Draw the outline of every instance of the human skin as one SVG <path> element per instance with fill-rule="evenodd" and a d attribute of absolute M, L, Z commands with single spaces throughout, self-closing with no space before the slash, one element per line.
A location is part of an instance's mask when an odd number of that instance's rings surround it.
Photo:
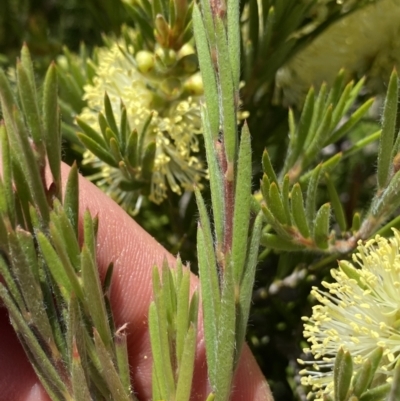
<path fill-rule="evenodd" d="M 140 400 L 151 400 L 151 355 L 147 319 L 148 310 L 152 297 L 151 271 L 154 264 L 160 266 L 165 258 L 172 268 L 176 259 L 170 254 L 117 205 L 94 185 L 80 176 L 80 217 L 87 208 L 94 215 L 99 215 L 97 258 L 100 274 L 102 278 L 109 263 L 114 261 L 114 271 L 111 290 L 111 303 L 117 327 L 127 324 L 129 358 L 133 385 Z M 5 308 L 0 306 L 0 401 L 49 401 L 48 397 L 41 386 L 20 345 L 10 324 Z M 243 350 L 235 376 L 231 401 L 268 401 L 273 399 L 269 387 L 249 349 L 246 345 Z M 207 380 L 205 349 L 201 325 L 198 338 L 193 388 L 191 401 L 204 401 L 210 390 Z M 198 278 L 192 274 L 191 281 L 192 292 L 198 285 Z M 64 165 L 62 170 L 64 183 L 70 168 Z"/>

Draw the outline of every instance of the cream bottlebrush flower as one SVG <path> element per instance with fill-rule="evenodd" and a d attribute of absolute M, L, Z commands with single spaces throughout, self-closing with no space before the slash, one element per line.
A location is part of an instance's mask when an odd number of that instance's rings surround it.
<path fill-rule="evenodd" d="M 181 96 L 174 100 L 165 100 L 157 94 L 157 83 L 152 87 L 143 75 L 136 69 L 134 61 L 127 54 L 122 52 L 117 43 L 109 48 L 100 49 L 98 55 L 99 64 L 92 85 L 86 85 L 84 98 L 88 103 L 88 108 L 84 109 L 79 117 L 85 122 L 94 128 L 99 129 L 97 118 L 98 112 L 104 112 L 104 93 L 108 93 L 116 121 L 119 121 L 121 114 L 120 104 L 123 103 L 126 108 L 130 128 L 141 132 L 150 115 L 153 116 L 146 132 L 145 145 L 154 139 L 156 146 L 156 153 L 151 185 L 150 199 L 156 203 L 161 203 L 166 196 L 167 184 L 174 193 L 180 194 L 182 189 L 187 190 L 192 190 L 194 185 L 198 184 L 201 178 L 205 173 L 202 163 L 194 154 L 199 151 L 197 135 L 201 132 L 200 105 L 197 98 L 188 96 Z M 110 194 L 120 203 L 130 208 L 137 193 L 121 191 L 118 184 L 125 179 L 122 172 L 99 161 L 94 155 L 87 151 L 84 156 L 84 163 L 101 168 L 101 172 L 93 176 L 104 190 Z M 197 75 L 192 75 L 189 79 L 191 84 L 198 79 Z"/>
<path fill-rule="evenodd" d="M 394 66 L 400 67 L 400 43 L 398 39 L 400 32 L 400 4 L 398 0 L 379 0 L 347 16 L 331 26 L 300 52 L 285 66 L 277 72 L 277 89 L 283 92 L 284 102 L 288 104 L 301 103 L 311 85 L 318 87 L 324 82 L 331 84 L 335 79 L 340 69 L 344 68 L 350 76 L 368 74 L 367 86 L 376 93 L 386 90 L 386 83 Z M 314 7 L 323 9 L 325 5 L 317 3 Z M 342 5 L 346 7 L 347 2 Z"/>
<path fill-rule="evenodd" d="M 338 269 L 332 269 L 331 274 L 334 280 L 332 283 L 322 282 L 327 291 L 314 287 L 311 293 L 321 304 L 313 307 L 313 312 L 311 318 L 305 318 L 304 335 L 311 347 L 303 351 L 313 353 L 314 361 L 298 361 L 306 367 L 301 371 L 303 385 L 312 386 L 312 391 L 309 395 L 315 394 L 316 400 L 322 400 L 324 394 L 333 394 L 333 370 L 336 353 L 341 346 L 353 356 L 354 372 L 380 346 L 384 352 L 375 377 L 378 382 L 390 381 L 396 363 L 400 356 L 400 233 L 394 229 L 394 237 L 387 239 L 379 236 L 363 245 L 359 242 L 358 253 L 353 255 L 354 265 L 349 262 L 341 261 Z"/>

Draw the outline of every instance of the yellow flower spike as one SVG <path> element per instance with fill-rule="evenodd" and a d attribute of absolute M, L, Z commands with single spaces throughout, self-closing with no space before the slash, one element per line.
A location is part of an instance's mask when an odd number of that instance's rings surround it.
<path fill-rule="evenodd" d="M 104 111 L 104 93 L 107 93 L 117 125 L 121 119 L 121 100 L 126 110 L 126 117 L 130 129 L 138 132 L 138 144 L 143 131 L 143 143 L 139 147 L 138 162 L 143 163 L 143 151 L 151 141 L 155 142 L 155 153 L 152 174 L 145 177 L 141 176 L 143 168 L 128 169 L 135 176 L 132 180 L 143 183 L 126 191 L 131 183 L 126 181 L 126 173 L 99 160 L 90 152 L 84 153 L 84 163 L 100 171 L 92 177 L 103 190 L 128 209 L 132 209 L 146 183 L 150 189 L 149 199 L 158 204 L 166 199 L 168 188 L 179 195 L 185 190 L 192 190 L 206 174 L 202 163 L 195 155 L 199 150 L 197 135 L 201 133 L 200 105 L 198 97 L 202 91 L 197 75 L 186 76 L 182 79 L 178 76 L 167 76 L 163 79 L 154 80 L 152 76 L 153 69 L 157 69 L 155 55 L 148 51 L 138 51 L 134 57 L 122 51 L 120 45 L 116 43 L 108 48 L 99 50 L 98 58 L 99 62 L 92 85 L 85 86 L 85 96 L 89 107 L 84 110 L 78 118 L 99 132 L 98 113 Z M 163 54 L 163 62 L 174 62 L 176 54 L 173 50 Z M 191 91 L 184 88 L 185 82 L 194 82 L 191 87 Z M 133 158 L 126 155 L 124 160 L 128 161 Z M 193 51 L 189 47 L 182 53 Z M 124 158 L 124 149 L 121 153 Z"/>
<path fill-rule="evenodd" d="M 330 271 L 335 282 L 323 284 L 324 289 L 314 287 L 312 293 L 320 304 L 314 306 L 312 316 L 304 320 L 304 336 L 310 345 L 309 351 L 313 354 L 314 360 L 303 361 L 302 384 L 312 387 L 311 393 L 315 395 L 315 400 L 322 400 L 326 395 L 333 396 L 333 377 L 334 359 L 340 346 L 352 355 L 355 373 L 376 353 L 377 348 L 382 349 L 383 356 L 377 366 L 375 379 L 384 382 L 392 378 L 395 365 L 400 359 L 400 344 L 398 340 L 400 335 L 399 322 L 400 300 L 398 286 L 400 279 L 400 233 L 394 229 L 394 236 L 388 239 L 378 236 L 364 244 L 360 241 L 357 252 L 353 257 L 353 264 L 349 262 L 339 262 L 340 268 Z"/>

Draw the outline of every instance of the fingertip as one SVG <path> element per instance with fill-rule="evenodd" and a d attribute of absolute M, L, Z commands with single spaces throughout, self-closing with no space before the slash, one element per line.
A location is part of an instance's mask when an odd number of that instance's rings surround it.
<path fill-rule="evenodd" d="M 248 346 L 246 344 L 243 349 L 235 375 L 233 387 L 233 392 L 232 401 L 273 401 L 272 393 L 271 393 L 270 388 L 255 359 Z"/>

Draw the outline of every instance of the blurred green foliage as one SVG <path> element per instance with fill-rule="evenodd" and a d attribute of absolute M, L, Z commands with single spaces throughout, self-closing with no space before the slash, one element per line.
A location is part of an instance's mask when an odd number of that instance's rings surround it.
<path fill-rule="evenodd" d="M 43 57 L 43 65 L 61 52 L 62 47 L 66 46 L 72 50 L 77 50 L 83 40 L 87 45 L 91 46 L 102 43 L 102 34 L 112 32 L 118 35 L 122 23 L 126 22 L 126 15 L 120 0 L 102 0 L 98 1 L 92 0 L 81 1 L 77 0 L 2 0 L 0 4 L 0 63 L 13 63 L 24 41 L 28 44 L 30 50 L 37 63 Z"/>

